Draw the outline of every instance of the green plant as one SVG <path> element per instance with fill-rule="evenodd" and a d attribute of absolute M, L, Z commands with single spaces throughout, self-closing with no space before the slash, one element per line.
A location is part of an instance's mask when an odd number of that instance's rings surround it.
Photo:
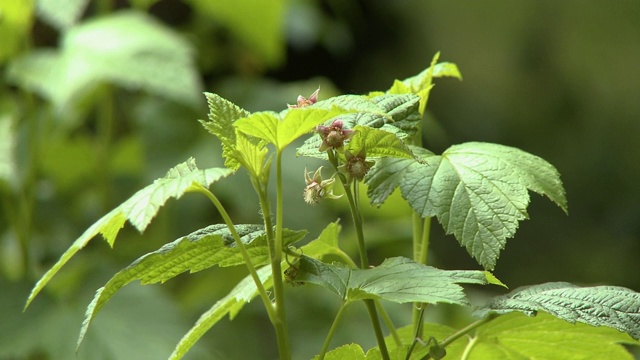
<path fill-rule="evenodd" d="M 359 95 L 345 95 L 318 101 L 318 91 L 280 112 L 267 111 L 251 113 L 215 94 L 207 93 L 209 119 L 200 123 L 222 143 L 225 168 L 198 169 L 193 158 L 179 165 L 101 218 L 81 235 L 34 287 L 26 303 L 27 307 L 68 260 L 99 233 L 112 245 L 127 220 L 142 233 L 166 201 L 189 192 L 204 194 L 217 209 L 225 223 L 205 227 L 145 255 L 117 273 L 96 294 L 88 308 L 78 342 L 79 347 L 94 317 L 121 287 L 138 279 L 143 284 L 162 283 L 186 271 L 195 272 L 215 266 L 245 266 L 250 274 L 205 313 L 177 345 L 170 359 L 180 359 L 206 331 L 228 314 L 232 319 L 246 303 L 259 296 L 275 331 L 281 360 L 291 358 L 285 299 L 285 287 L 316 284 L 336 294 L 342 301 L 317 358 L 356 359 L 418 359 L 573 358 L 632 358 L 621 344 L 640 344 L 640 294 L 624 288 L 611 286 L 582 287 L 558 282 L 519 288 L 476 307 L 478 320 L 459 330 L 423 321 L 425 310 L 430 304 L 445 303 L 470 306 L 460 284 L 493 285 L 505 286 L 491 273 L 508 238 L 514 237 L 519 221 L 526 219 L 530 191 L 544 195 L 566 212 L 567 203 L 558 172 L 547 161 L 516 148 L 476 142 L 454 145 L 439 156 L 422 147 L 421 123 L 435 77 L 461 77 L 455 63 L 438 63 L 438 54 L 426 70 L 403 81 L 396 80 L 388 91 Z M 297 150 L 298 155 L 324 159 L 334 173 L 323 181 L 322 168 L 304 174 L 305 185 L 299 188 L 309 204 L 342 197 L 333 193 L 334 184 L 341 184 L 356 233 L 359 261 L 352 259 L 337 243 L 341 227 L 337 221 L 327 225 L 319 237 L 299 247 L 294 245 L 306 236 L 306 231 L 284 228 L 283 153 L 294 141 L 316 130 Z M 391 257 L 378 264 L 369 264 L 360 201 L 361 184 L 365 184 L 371 204 L 381 205 L 397 187 L 413 210 L 413 258 Z M 236 225 L 208 186 L 244 168 L 256 193 L 264 223 Z M 431 221 L 434 216 L 485 270 L 443 270 L 427 266 Z M 329 351 L 331 340 L 348 305 L 362 302 L 366 307 L 378 346 L 366 352 L 357 344 L 345 345 Z M 395 327 L 383 307 L 384 301 L 414 304 L 413 318 L 408 326 Z M 391 335 L 385 339 L 381 320 Z M 275 170 L 275 185 L 271 184 L 271 172 Z M 275 202 L 268 194 L 275 187 Z"/>

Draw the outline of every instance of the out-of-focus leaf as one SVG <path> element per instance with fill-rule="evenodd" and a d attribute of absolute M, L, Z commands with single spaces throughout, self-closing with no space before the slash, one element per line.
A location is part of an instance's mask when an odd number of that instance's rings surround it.
<path fill-rule="evenodd" d="M 324 357 L 325 360 L 347 360 L 345 359 L 354 360 L 365 360 L 365 355 L 364 350 L 357 344 L 346 344 L 332 350 L 326 353 Z M 314 360 L 318 360 L 320 355 L 314 356 Z"/>
<path fill-rule="evenodd" d="M 0 1 L 0 65 L 5 63 L 5 61 L 15 54 L 25 42 L 25 39 L 28 35 L 32 26 L 34 2 L 33 0 L 26 0 L 22 1 Z"/>
<path fill-rule="evenodd" d="M 272 0 L 267 3 L 257 0 L 216 1 L 202 0 L 188 0 L 194 7 L 196 12 L 214 19 L 225 27 L 242 43 L 251 51 L 256 53 L 269 65 L 273 66 L 277 65 L 282 61 L 285 49 L 284 28 L 285 0 Z"/>
<path fill-rule="evenodd" d="M 37 15 L 48 24 L 60 30 L 66 30 L 75 24 L 82 14 L 89 1 L 90 0 L 37 0 L 36 7 Z"/>
<path fill-rule="evenodd" d="M 157 180 L 152 184 L 139 191 L 126 201 L 103 217 L 95 223 L 81 235 L 61 257 L 51 269 L 46 272 L 33 288 L 25 306 L 27 308 L 35 297 L 68 260 L 98 234 L 102 234 L 106 241 L 112 246 L 119 231 L 127 220 L 140 231 L 144 231 L 159 209 L 170 197 L 179 198 L 194 184 L 208 186 L 221 178 L 230 174 L 232 170 L 220 168 L 213 168 L 202 170 L 198 169 L 193 158 L 169 170 L 166 176 Z"/>
<path fill-rule="evenodd" d="M 16 178 L 16 170 L 14 156 L 14 149 L 16 144 L 12 118 L 9 114 L 4 113 L 0 113 L 0 181 L 4 180 L 10 183 L 12 180 Z"/>

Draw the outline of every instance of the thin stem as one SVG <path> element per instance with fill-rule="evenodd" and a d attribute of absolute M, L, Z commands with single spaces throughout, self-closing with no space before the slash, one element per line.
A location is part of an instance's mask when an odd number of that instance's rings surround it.
<path fill-rule="evenodd" d="M 383 360 L 390 360 L 389 354 L 381 327 L 379 321 L 375 303 L 373 299 L 366 299 L 364 301 L 367 308 L 374 331 L 376 338 L 380 351 Z"/>
<path fill-rule="evenodd" d="M 414 223 L 414 261 L 423 264 L 427 263 L 429 244 L 430 246 L 430 238 L 431 218 L 429 217 L 422 220 L 418 214 L 414 212 L 413 217 Z M 416 338 L 423 338 L 422 325 L 422 317 L 427 304 L 423 303 L 415 303 L 413 310 L 413 322 Z"/>
<path fill-rule="evenodd" d="M 283 250 L 283 203 L 282 180 L 282 153 L 279 149 L 276 154 L 276 207 L 276 224 L 274 244 L 274 250 L 271 256 L 271 264 L 273 275 L 273 280 L 276 308 L 277 320 L 274 324 L 276 331 L 280 356 L 281 359 L 286 360 L 291 359 L 286 317 L 283 278 L 281 266 Z"/>
<path fill-rule="evenodd" d="M 449 345 L 461 337 L 481 326 L 491 321 L 499 316 L 498 314 L 492 313 L 483 318 L 478 320 L 459 330 L 445 339 L 438 344 L 443 348 Z M 431 359 L 431 355 L 427 355 L 421 359 L 426 360 Z"/>
<path fill-rule="evenodd" d="M 259 294 L 266 308 L 268 315 L 272 322 L 274 322 L 276 317 L 276 312 L 252 262 L 250 257 L 243 243 L 240 238 L 230 217 L 217 197 L 206 188 L 199 184 L 195 184 L 190 188 L 203 194 L 209 198 L 219 212 L 232 235 L 236 245 L 240 252 L 251 276 L 255 283 Z"/>
<path fill-rule="evenodd" d="M 423 335 L 423 323 L 424 315 L 426 307 L 426 304 L 421 304 L 421 309 L 420 309 L 417 321 L 414 325 L 414 337 L 410 347 L 407 353 L 406 360 L 409 360 L 412 353 L 414 349 L 418 342 L 418 339 L 422 339 Z"/>
<path fill-rule="evenodd" d="M 403 344 L 398 332 L 397 332 L 396 328 L 391 319 L 386 311 L 382 306 L 379 301 L 375 300 L 374 301 L 377 309 L 380 313 L 380 315 L 387 328 L 390 332 L 395 342 L 398 347 L 402 346 Z"/>
<path fill-rule="evenodd" d="M 342 315 L 347 304 L 343 303 L 340 307 L 336 315 L 328 333 L 323 344 L 320 354 L 318 356 L 319 360 L 323 360 L 330 344 L 332 338 L 342 317 Z"/>
<path fill-rule="evenodd" d="M 343 183 L 344 190 L 348 200 L 351 211 L 352 218 L 356 232 L 356 236 L 358 245 L 360 260 L 360 268 L 365 269 L 369 267 L 368 257 L 366 251 L 366 246 L 365 246 L 363 230 L 361 213 L 357 204 L 357 200 L 355 197 L 348 184 Z M 357 187 L 357 182 L 354 181 L 354 189 L 358 188 Z"/>

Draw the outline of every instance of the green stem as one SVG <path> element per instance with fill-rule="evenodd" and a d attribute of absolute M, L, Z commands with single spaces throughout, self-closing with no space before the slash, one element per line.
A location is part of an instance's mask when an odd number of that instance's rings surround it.
<path fill-rule="evenodd" d="M 240 252 L 251 276 L 255 283 L 259 294 L 266 308 L 268 315 L 272 322 L 274 322 L 276 318 L 276 312 L 266 291 L 260 279 L 243 242 L 241 240 L 230 217 L 217 197 L 206 188 L 199 184 L 195 184 L 190 188 L 203 194 L 209 198 L 219 212 L 232 235 L 236 245 Z"/>
<path fill-rule="evenodd" d="M 280 359 L 286 360 L 291 359 L 286 316 L 283 279 L 281 265 L 283 257 L 283 202 L 282 179 L 282 153 L 279 149 L 276 154 L 276 216 L 276 221 L 275 238 L 273 244 L 273 251 L 271 254 L 271 264 L 273 275 L 273 281 L 276 311 L 277 317 L 274 326 L 276 330 Z"/>
<path fill-rule="evenodd" d="M 491 313 L 482 319 L 480 319 L 459 330 L 445 339 L 438 344 L 443 348 L 449 345 L 461 337 L 481 326 L 491 321 L 500 315 L 493 313 Z M 431 359 L 431 355 L 427 355 L 421 359 L 426 360 Z"/>
<path fill-rule="evenodd" d="M 340 307 L 336 315 L 329 331 L 326 337 L 324 342 L 320 353 L 318 356 L 319 360 L 323 360 L 330 344 L 330 342 L 333 336 L 342 317 L 342 315 L 347 304 L 343 303 Z"/>
<path fill-rule="evenodd" d="M 386 311 L 382 306 L 378 300 L 374 300 L 377 310 L 379 311 L 383 321 L 390 332 L 395 342 L 398 347 L 402 346 L 403 344 L 398 332 L 397 332 L 396 328 L 391 319 Z"/>
<path fill-rule="evenodd" d="M 114 116 L 113 112 L 114 108 L 114 100 L 112 88 L 108 85 L 105 85 L 104 93 L 98 105 L 98 116 L 97 130 L 98 142 L 96 158 L 95 178 L 100 190 L 101 202 L 104 212 L 108 212 L 112 207 L 112 200 L 110 188 L 110 172 L 109 161 L 113 131 Z"/>
<path fill-rule="evenodd" d="M 379 321 L 375 303 L 371 298 L 364 300 L 374 331 L 376 338 L 380 351 L 383 360 L 390 360 L 390 358 L 382 330 Z"/>
<path fill-rule="evenodd" d="M 414 322 L 414 335 L 413 340 L 409 349 L 407 353 L 406 360 L 409 360 L 412 353 L 418 343 L 418 339 L 422 339 L 423 335 L 423 320 L 426 307 L 426 304 L 422 303 L 417 320 L 417 322 Z"/>
<path fill-rule="evenodd" d="M 427 265 L 428 251 L 430 243 L 430 238 L 431 218 L 427 217 L 423 221 L 418 214 L 414 212 L 413 217 L 413 228 L 414 242 L 413 246 L 414 252 L 413 256 L 415 262 Z M 422 322 L 423 314 L 427 304 L 421 303 L 415 303 L 413 310 L 413 322 L 416 338 L 423 338 L 422 327 Z"/>

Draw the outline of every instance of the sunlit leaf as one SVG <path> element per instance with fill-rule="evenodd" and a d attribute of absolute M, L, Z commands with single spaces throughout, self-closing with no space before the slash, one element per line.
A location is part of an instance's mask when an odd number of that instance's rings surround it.
<path fill-rule="evenodd" d="M 0 23 L 0 56 L 0 65 L 4 64 L 7 59 L 11 59 L 12 56 L 23 49 L 25 40 L 32 29 L 32 24 L 34 20 L 33 13 L 34 5 L 33 1 L 0 1 L 0 12 L 1 16 Z"/>
<path fill-rule="evenodd" d="M 365 180 L 369 188 L 367 192 L 373 205 L 381 205 L 395 188 L 399 187 L 403 196 L 421 217 L 436 216 L 448 234 L 453 233 L 456 238 L 479 263 L 487 269 L 493 269 L 507 239 L 515 234 L 519 221 L 527 218 L 527 207 L 530 201 L 528 189 L 546 196 L 566 211 L 567 207 L 564 191 L 557 169 L 543 159 L 512 147 L 485 143 L 467 143 L 453 146 L 439 156 L 421 148 L 411 147 L 416 159 L 382 158 L 369 172 Z"/>
<path fill-rule="evenodd" d="M 100 233 L 112 247 L 119 231 L 127 220 L 142 233 L 156 214 L 160 207 L 170 198 L 179 198 L 195 183 L 206 187 L 231 173 L 230 169 L 214 168 L 202 170 L 198 169 L 193 158 L 169 170 L 166 176 L 139 191 L 119 206 L 100 219 L 85 231 L 60 258 L 53 267 L 44 274 L 34 287 L 27 301 L 26 308 L 34 298 L 67 261 L 93 238 Z"/>
<path fill-rule="evenodd" d="M 354 154 L 358 154 L 363 149 L 365 150 L 367 159 L 374 158 L 388 157 L 399 158 L 413 158 L 413 154 L 406 144 L 393 133 L 388 131 L 357 125 L 354 129 L 356 133 L 345 148 Z"/>
<path fill-rule="evenodd" d="M 357 344 L 346 344 L 327 352 L 324 357 L 325 360 L 347 360 L 345 359 L 354 360 L 365 360 L 365 355 L 364 350 Z M 319 355 L 312 358 L 315 360 L 319 360 Z"/>
<path fill-rule="evenodd" d="M 459 283 L 487 284 L 483 271 L 445 271 L 414 262 L 406 258 L 398 257 L 387 259 L 379 266 L 369 269 L 355 269 L 346 267 L 342 265 L 331 265 L 305 256 L 299 259 L 299 271 L 295 279 L 296 281 L 313 283 L 324 287 L 335 293 L 344 301 L 352 301 L 364 299 L 380 299 L 400 303 L 411 302 L 434 303 L 443 302 L 464 305 L 468 304 L 462 288 Z"/>
<path fill-rule="evenodd" d="M 136 280 L 140 280 L 141 284 L 163 283 L 186 271 L 193 273 L 218 265 L 222 267 L 240 265 L 244 263 L 243 259 L 226 225 L 222 224 L 216 224 L 200 230 L 165 245 L 156 251 L 147 254 L 139 258 L 126 268 L 120 271 L 109 280 L 106 285 L 98 290 L 92 302 L 88 307 L 78 341 L 78 347 L 82 341 L 91 322 L 106 302 L 122 287 Z M 236 225 L 236 229 L 250 256 L 254 266 L 261 266 L 269 263 L 269 250 L 263 225 Z M 301 239 L 307 233 L 303 231 L 283 230 L 283 242 L 285 246 Z"/>
<path fill-rule="evenodd" d="M 478 329 L 472 341 L 465 350 L 469 360 L 494 359 L 537 359 L 560 360 L 595 359 L 611 359 L 630 360 L 635 359 L 621 344 L 631 344 L 640 345 L 640 342 L 634 341 L 628 335 L 611 328 L 591 326 L 579 323 L 571 324 L 543 312 L 534 317 L 528 317 L 520 313 L 512 313 L 496 318 Z M 448 356 L 452 358 L 461 358 L 463 352 L 458 349 L 447 349 Z"/>
<path fill-rule="evenodd" d="M 581 322 L 593 326 L 607 326 L 628 334 L 635 339 L 640 339 L 640 293 L 622 287 L 610 286 L 580 287 L 569 283 L 559 282 L 519 288 L 505 295 L 494 298 L 481 309 L 481 313 L 491 312 L 506 313 L 517 311 L 533 316 L 539 311 L 544 311 L 558 318 L 571 323 Z"/>
<path fill-rule="evenodd" d="M 74 25 L 81 16 L 89 1 L 90 0 L 38 0 L 36 3 L 36 11 L 38 16 L 50 25 L 60 30 L 65 30 Z"/>

